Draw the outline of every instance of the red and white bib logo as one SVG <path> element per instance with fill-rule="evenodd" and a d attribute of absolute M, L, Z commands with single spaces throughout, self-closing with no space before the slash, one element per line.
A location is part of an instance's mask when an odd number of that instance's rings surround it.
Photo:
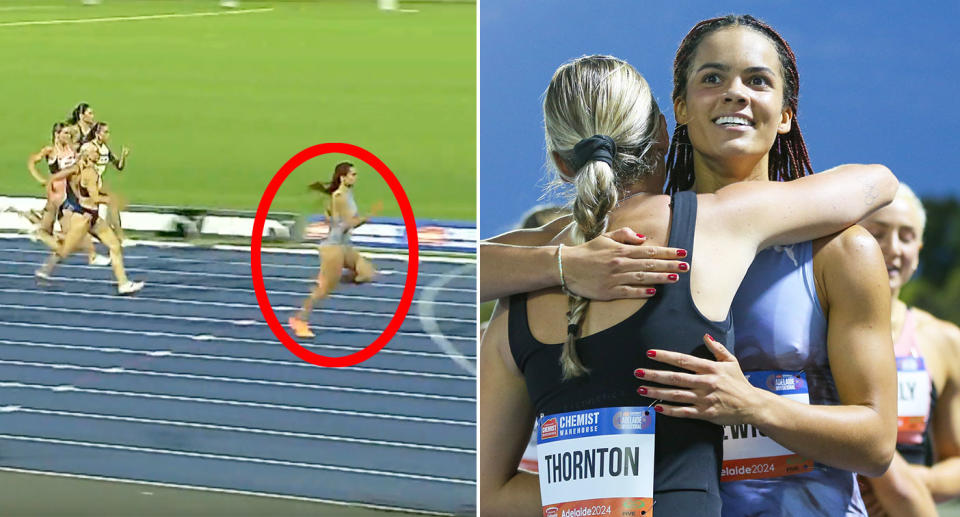
<path fill-rule="evenodd" d="M 543 422 L 541 426 L 541 440 L 544 440 L 558 437 L 558 423 L 556 418 L 551 418 Z"/>

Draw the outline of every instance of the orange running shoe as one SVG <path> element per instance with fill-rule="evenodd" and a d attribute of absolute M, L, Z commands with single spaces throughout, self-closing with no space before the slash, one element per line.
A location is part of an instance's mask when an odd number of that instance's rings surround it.
<path fill-rule="evenodd" d="M 297 337 L 310 338 L 315 337 L 315 335 L 309 328 L 307 322 L 300 319 L 295 316 L 289 318 L 288 323 L 291 328 L 294 332 Z"/>

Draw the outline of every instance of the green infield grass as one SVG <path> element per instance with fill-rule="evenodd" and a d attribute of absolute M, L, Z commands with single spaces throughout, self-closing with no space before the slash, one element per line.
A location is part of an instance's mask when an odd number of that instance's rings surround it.
<path fill-rule="evenodd" d="M 108 171 L 106 183 L 134 204 L 254 210 L 269 180 L 286 160 L 308 146 L 325 142 L 345 142 L 364 147 L 385 162 L 401 182 L 418 218 L 475 220 L 476 136 L 476 5 L 471 3 L 400 3 L 418 12 L 380 12 L 374 0 L 242 1 L 238 10 L 222 10 L 216 0 L 105 0 L 98 6 L 83 6 L 81 0 L 1 0 L 0 5 L 0 71 L 5 125 L 0 140 L 0 166 L 4 179 L 0 194 L 40 196 L 43 192 L 24 167 L 28 156 L 49 142 L 51 124 L 66 117 L 79 101 L 91 104 L 98 118 L 110 123 L 114 151 L 125 145 L 132 149 L 125 172 Z M 336 162 L 356 161 L 359 175 L 356 198 L 363 212 L 379 199 L 385 205 L 381 215 L 401 215 L 388 186 L 371 167 L 341 154 L 314 158 L 292 174 L 277 194 L 272 210 L 316 214 L 322 199 L 304 188 L 310 181 L 328 180 Z"/>

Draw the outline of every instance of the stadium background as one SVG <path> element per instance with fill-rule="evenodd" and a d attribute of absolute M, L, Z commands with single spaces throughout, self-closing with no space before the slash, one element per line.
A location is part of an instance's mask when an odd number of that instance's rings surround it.
<path fill-rule="evenodd" d="M 402 183 L 418 219 L 469 221 L 475 220 L 476 63 L 475 2 L 465 1 L 401 2 L 400 7 L 414 12 L 379 12 L 373 0 L 240 1 L 241 9 L 258 12 L 225 14 L 214 0 L 106 0 L 97 7 L 82 6 L 80 0 L 0 1 L 0 48 L 7 50 L 0 64 L 0 94 L 4 98 L 6 127 L 0 142 L 0 168 L 6 172 L 0 195 L 43 195 L 24 167 L 27 156 L 49 142 L 50 125 L 65 118 L 78 102 L 91 103 L 98 119 L 111 123 L 112 148 L 131 147 L 127 170 L 107 173 L 107 182 L 133 204 L 254 210 L 269 179 L 286 160 L 305 147 L 324 142 L 347 142 L 367 149 L 387 164 Z M 54 491 L 63 494 L 54 507 L 81 511 L 87 504 L 137 514 L 201 507 L 208 514 L 312 514 L 335 511 L 309 503 L 221 496 L 156 488 L 146 500 L 140 488 L 4 473 L 1 490 L 8 511 L 12 502 L 52 503 L 38 495 Z M 328 181 L 334 164 L 345 159 L 356 163 L 359 175 L 358 202 L 363 213 L 378 199 L 384 202 L 383 216 L 401 216 L 386 183 L 368 165 L 343 155 L 317 157 L 294 172 L 278 193 L 271 210 L 308 214 L 321 212 L 322 199 L 304 187 L 315 180 Z M 209 12 L 212 16 L 75 23 L 54 21 Z M 372 510 L 335 508 L 338 515 L 368 515 Z"/>
<path fill-rule="evenodd" d="M 910 9 L 898 2 L 830 2 L 776 3 L 739 0 L 724 2 L 722 7 L 690 1 L 636 3 L 611 0 L 602 11 L 589 4 L 567 0 L 555 2 L 546 10 L 538 2 L 516 3 L 503 0 L 486 0 L 479 6 L 480 113 L 480 238 L 488 238 L 513 228 L 532 205 L 564 201 L 556 198 L 540 199 L 547 174 L 542 127 L 542 95 L 557 65 L 584 54 L 613 54 L 633 64 L 647 79 L 672 132 L 672 64 L 679 40 L 700 20 L 731 13 L 749 13 L 766 21 L 782 34 L 796 54 L 801 75 L 799 121 L 816 171 L 844 163 L 884 163 L 923 198 L 928 216 L 919 272 L 903 291 L 904 299 L 945 319 L 960 324 L 960 185 L 950 149 L 960 130 L 960 108 L 953 99 L 960 61 L 960 47 L 954 44 L 954 21 L 960 13 L 958 4 L 939 4 L 927 9 Z"/>

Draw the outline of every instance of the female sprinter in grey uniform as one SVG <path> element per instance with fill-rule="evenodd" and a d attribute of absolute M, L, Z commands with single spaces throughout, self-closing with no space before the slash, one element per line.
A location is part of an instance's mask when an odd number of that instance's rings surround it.
<path fill-rule="evenodd" d="M 36 271 L 36 276 L 41 279 L 49 280 L 56 265 L 71 254 L 81 242 L 87 233 L 91 233 L 109 248 L 113 271 L 117 281 L 119 294 L 131 294 L 142 289 L 144 282 L 130 282 L 125 273 L 120 242 L 110 227 L 98 217 L 99 204 L 111 201 L 99 189 L 96 165 L 99 155 L 98 149 L 93 144 L 81 147 L 78 166 L 59 173 L 51 177 L 51 182 L 67 179 L 65 209 L 65 214 L 67 233 L 61 245 L 50 257 L 42 268 Z"/>
<path fill-rule="evenodd" d="M 298 337 L 314 337 L 308 326 L 308 319 L 313 306 L 317 301 L 326 297 L 338 286 L 343 267 L 352 270 L 354 283 L 363 283 L 371 281 L 376 273 L 374 266 L 353 248 L 350 238 L 352 230 L 367 222 L 370 217 L 359 217 L 357 206 L 352 194 L 357 175 L 353 165 L 347 161 L 336 165 L 332 181 L 327 185 L 316 183 L 310 186 L 331 195 L 332 201 L 328 211 L 329 219 L 329 236 L 319 247 L 321 259 L 321 269 L 317 279 L 317 283 L 310 295 L 304 302 L 300 312 L 287 321 Z"/>

